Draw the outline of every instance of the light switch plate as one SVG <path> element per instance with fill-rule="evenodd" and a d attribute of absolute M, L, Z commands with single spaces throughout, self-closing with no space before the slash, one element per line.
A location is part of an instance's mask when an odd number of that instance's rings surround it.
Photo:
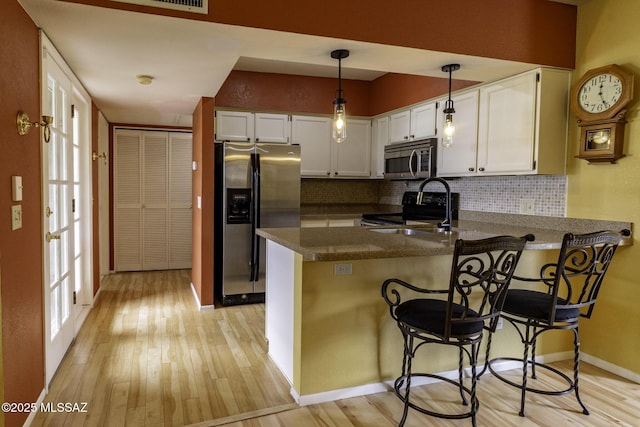
<path fill-rule="evenodd" d="M 22 228 L 22 210 L 21 205 L 13 205 L 12 204 L 11 209 L 12 231 Z"/>
<path fill-rule="evenodd" d="M 12 198 L 13 202 L 22 201 L 22 192 L 23 188 L 22 181 L 22 176 L 12 176 Z"/>

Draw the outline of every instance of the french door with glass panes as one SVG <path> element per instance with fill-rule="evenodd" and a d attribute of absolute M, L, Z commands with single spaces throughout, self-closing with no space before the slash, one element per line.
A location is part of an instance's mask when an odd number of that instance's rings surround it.
<path fill-rule="evenodd" d="M 46 383 L 50 382 L 76 333 L 76 320 L 79 316 L 79 309 L 74 308 L 74 304 L 79 303 L 81 307 L 88 307 L 83 301 L 90 301 L 86 294 L 91 287 L 91 273 L 87 262 L 90 258 L 87 245 L 82 242 L 88 237 L 87 230 L 87 182 L 82 183 L 82 178 L 87 175 L 87 161 L 82 162 L 81 152 L 86 151 L 86 147 L 81 148 L 80 136 L 87 138 L 82 143 L 88 144 L 87 124 L 89 111 L 86 100 L 81 104 L 82 118 L 75 121 L 72 116 L 72 101 L 74 90 L 71 80 L 62 68 L 64 63 L 48 40 L 43 36 L 42 114 L 53 116 L 49 142 L 42 141 L 43 223 L 44 292 Z"/>

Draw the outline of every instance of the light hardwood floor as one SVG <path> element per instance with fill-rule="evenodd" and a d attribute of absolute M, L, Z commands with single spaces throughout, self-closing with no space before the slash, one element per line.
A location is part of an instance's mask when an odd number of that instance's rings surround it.
<path fill-rule="evenodd" d="M 261 304 L 202 311 L 197 310 L 189 284 L 189 271 L 114 274 L 103 281 L 101 296 L 53 380 L 46 402 L 87 402 L 87 413 L 39 413 L 33 426 L 154 426 L 305 427 L 309 426 L 382 427 L 397 425 L 402 409 L 400 400 L 391 392 L 377 394 L 298 408 L 289 394 L 289 386 L 268 358 L 264 338 L 264 308 Z M 581 366 L 581 396 L 592 413 L 588 417 L 582 414 L 573 394 L 559 397 L 528 394 L 526 419 L 519 417 L 519 392 L 488 374 L 482 377 L 478 389 L 481 405 L 478 417 L 478 426 L 512 425 L 517 426 L 640 426 L 640 386 L 583 362 Z M 458 395 L 445 384 L 434 384 L 415 388 L 415 394 L 438 409 L 459 410 Z M 410 411 L 406 426 L 470 426 L 470 420 L 441 420 Z M 569 373 L 571 364 L 568 360 L 553 365 Z M 539 381 L 552 384 L 556 381 L 539 372 Z"/>

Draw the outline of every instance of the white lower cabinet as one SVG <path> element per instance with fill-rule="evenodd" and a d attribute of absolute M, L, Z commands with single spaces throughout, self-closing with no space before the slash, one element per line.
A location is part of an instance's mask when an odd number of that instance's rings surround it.
<path fill-rule="evenodd" d="M 116 271 L 179 269 L 191 267 L 192 216 L 191 212 L 192 160 L 192 139 L 190 133 L 116 129 L 114 139 L 114 267 Z"/>
<path fill-rule="evenodd" d="M 301 176 L 306 177 L 336 178 L 369 177 L 371 165 L 370 155 L 371 135 L 371 125 L 369 120 L 363 120 L 349 119 L 347 123 L 347 140 L 340 144 L 333 143 L 331 135 L 331 119 L 327 117 L 307 116 L 297 116 L 292 116 L 291 135 L 292 143 L 301 145 Z"/>

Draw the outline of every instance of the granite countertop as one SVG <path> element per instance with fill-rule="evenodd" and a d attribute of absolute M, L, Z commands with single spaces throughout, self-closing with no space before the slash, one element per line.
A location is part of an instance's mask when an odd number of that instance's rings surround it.
<path fill-rule="evenodd" d="M 531 233 L 535 235 L 535 241 L 527 243 L 526 249 L 531 250 L 559 249 L 565 232 L 583 233 L 607 229 L 619 231 L 624 228 L 631 229 L 631 223 L 563 218 L 539 217 L 524 215 L 510 215 L 505 218 L 509 223 L 498 222 L 504 217 L 491 218 L 495 222 L 485 222 L 466 219 L 461 213 L 461 218 L 455 222 L 451 233 L 438 232 L 435 228 L 435 224 L 425 224 L 405 226 L 301 228 L 265 228 L 257 230 L 257 234 L 301 254 L 304 261 L 334 261 L 421 256 L 445 255 L 453 253 L 454 241 L 459 238 L 474 240 L 500 235 L 522 236 Z M 419 231 L 412 235 L 407 235 L 397 229 L 407 229 Z M 622 245 L 630 245 L 634 242 L 633 237 L 623 240 Z M 509 216 L 522 217 L 513 219 Z"/>

